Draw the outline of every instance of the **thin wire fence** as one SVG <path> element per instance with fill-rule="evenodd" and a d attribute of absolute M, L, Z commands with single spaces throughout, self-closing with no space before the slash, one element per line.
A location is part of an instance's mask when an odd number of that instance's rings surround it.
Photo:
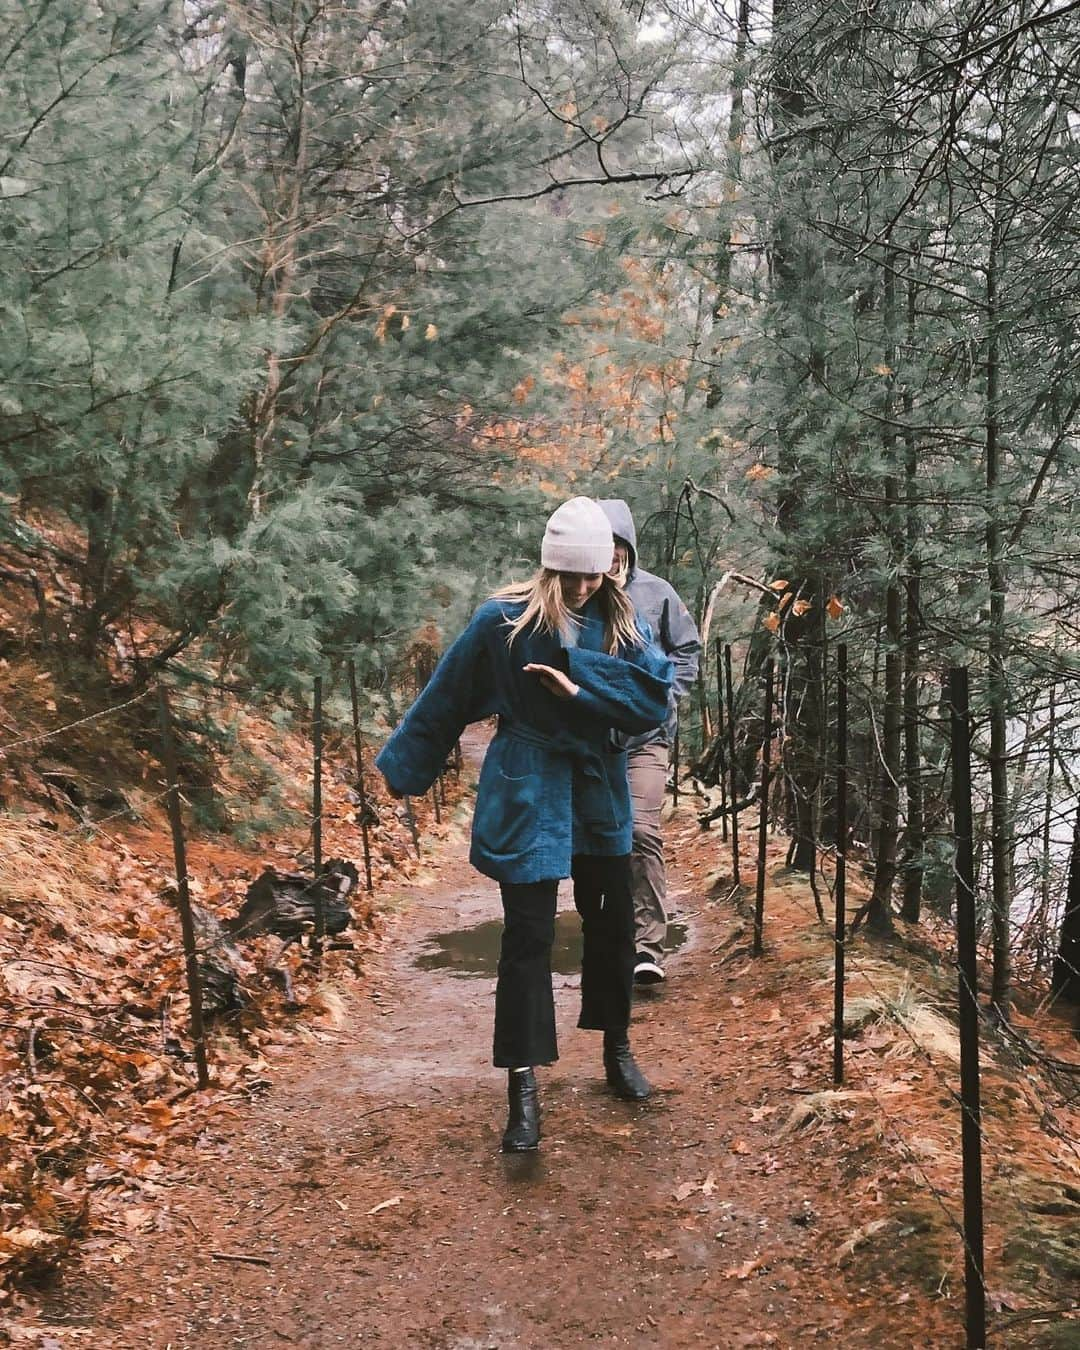
<path fill-rule="evenodd" d="M 967 672 L 955 671 L 958 683 L 942 701 L 937 718 L 925 719 L 942 746 L 937 767 L 943 782 L 953 779 L 953 809 L 940 811 L 926 822 L 920 844 L 950 858 L 949 875 L 959 901 L 962 888 L 968 899 L 967 937 L 961 937 L 971 966 L 970 973 L 957 963 L 961 1029 L 961 1088 L 959 1092 L 893 1005 L 896 1000 L 883 992 L 874 976 L 851 950 L 851 935 L 871 906 L 870 900 L 859 908 L 849 933 L 838 918 L 833 935 L 835 970 L 833 1082 L 843 1081 L 841 988 L 848 977 L 859 981 L 886 1017 L 892 1007 L 896 1024 L 929 1073 L 935 1086 L 958 1108 L 962 1127 L 965 1217 L 961 1220 L 908 1141 L 901 1121 L 897 1119 L 863 1066 L 857 1072 L 858 1087 L 871 1098 L 894 1141 L 961 1241 L 965 1261 L 968 1346 L 984 1345 L 987 1285 L 983 1263 L 982 1168 L 980 1157 L 986 1137 L 979 1102 L 978 1071 L 978 997 L 974 982 L 976 951 L 975 903 L 977 883 L 986 859 L 973 855 L 964 889 L 959 886 L 957 816 L 965 799 L 970 818 L 970 780 L 960 780 L 960 760 L 954 761 L 959 726 L 963 732 L 965 766 L 971 754 L 970 738 L 973 721 L 967 712 Z M 747 704 L 744 678 L 742 728 L 748 762 L 755 735 L 763 742 L 757 761 L 765 770 L 759 807 L 763 822 L 767 811 L 784 816 L 802 790 L 802 804 L 811 808 L 814 820 L 810 882 L 815 908 L 796 898 L 797 908 L 809 919 L 824 924 L 825 916 L 817 886 L 820 879 L 834 902 L 840 899 L 818 859 L 833 854 L 841 882 L 848 854 L 855 852 L 846 824 L 843 847 L 821 847 L 823 801 L 832 791 L 829 775 L 842 769 L 844 800 L 849 784 L 859 805 L 857 823 L 865 832 L 867 862 L 877 852 L 871 824 L 890 808 L 897 814 L 892 826 L 898 839 L 909 826 L 902 812 L 907 784 L 890 770 L 881 727 L 874 711 L 874 684 L 844 677 L 863 710 L 860 757 L 853 767 L 847 759 L 845 734 L 843 765 L 830 735 L 833 728 L 828 708 L 823 710 L 824 739 L 815 778 L 809 792 L 800 784 L 782 752 L 780 770 L 783 792 L 779 800 L 768 802 L 767 768 L 772 732 L 770 721 L 771 660 L 767 661 L 763 716 Z M 999 1058 L 1007 1060 L 1015 1073 L 1023 1073 L 1034 1091 L 1037 1081 L 1030 1064 L 1040 1061 L 1040 1052 L 1002 1018 L 996 1045 Z M 1073 809 L 1042 799 L 1038 836 L 1044 843 L 1054 825 L 1069 821 Z M 759 836 L 758 893 L 754 911 L 754 954 L 761 953 L 762 877 L 767 835 L 763 825 Z M 1044 1104 L 1039 1124 L 1075 1158 L 1080 1151 Z M 1008 1173 L 999 1168 L 994 1180 L 997 1193 L 1005 1193 L 1018 1212 L 1024 1212 L 1025 1198 Z M 777 704 L 780 713 L 782 749 L 790 713 L 787 674 L 781 666 Z M 1068 1078 L 1080 1073 L 1080 1065 L 1041 1054 L 1042 1068 Z M 955 702 L 962 687 L 964 714 L 960 723 L 953 714 L 951 744 L 943 737 L 943 715 Z M 1012 764 L 1014 773 L 1023 772 L 1039 739 L 1030 736 Z M 739 803 L 733 786 L 727 796 L 733 824 L 748 802 Z M 1009 924 L 1010 940 L 1031 927 L 1031 915 Z M 887 917 L 892 917 L 892 871 L 885 873 L 891 885 L 884 901 Z M 715 809 L 700 816 L 706 827 L 716 816 Z M 909 860 L 896 856 L 897 878 Z M 882 888 L 878 878 L 872 876 L 874 901 Z M 726 757 L 734 764 L 737 752 L 732 744 Z M 822 672 L 822 687 L 828 687 L 828 669 Z M 1062 966 L 1074 972 L 1073 964 L 1065 959 Z M 730 718 L 729 737 L 734 730 L 734 718 Z M 757 684 L 750 691 L 762 697 Z M 701 763 L 708 758 L 702 745 Z M 724 755 L 715 756 L 722 767 Z"/>
<path fill-rule="evenodd" d="M 154 690 L 148 688 L 132 698 L 120 704 L 105 708 L 45 732 L 23 737 L 0 745 L 0 755 L 7 754 L 12 750 L 56 739 L 84 726 L 118 714 L 146 700 Z"/>
<path fill-rule="evenodd" d="M 125 845 L 104 827 L 118 820 L 138 821 L 152 806 L 170 806 L 176 861 L 169 885 L 177 888 L 174 898 L 185 931 L 172 940 L 164 935 L 154 948 L 159 964 L 182 957 L 188 970 L 188 998 L 197 1022 L 204 965 L 251 934 L 242 927 L 193 922 L 187 898 L 189 876 L 179 806 L 195 809 L 198 799 L 216 802 L 224 799 L 220 785 L 180 783 L 175 752 L 162 753 L 169 781 L 163 789 L 147 794 L 142 792 L 103 816 L 84 815 L 78 801 L 68 793 L 65 804 L 81 818 L 68 828 L 50 828 L 49 844 L 100 834 L 113 841 L 120 853 Z M 381 826 L 365 784 L 358 695 L 350 666 L 352 724 L 338 726 L 319 717 L 318 700 L 312 729 L 315 737 L 311 808 L 304 816 L 304 838 L 296 850 L 297 861 L 311 853 L 313 874 L 295 899 L 312 902 L 313 957 L 318 961 L 321 934 L 318 912 L 327 880 L 322 874 L 321 841 L 324 826 L 333 826 L 340 818 L 340 810 L 322 802 L 323 763 L 318 724 L 340 739 L 342 748 L 352 740 L 355 756 L 353 777 L 362 809 L 357 821 L 363 836 L 364 868 L 369 892 L 373 889 L 370 830 Z M 0 747 L 0 755 L 52 742 L 62 743 L 79 729 L 122 714 L 144 702 L 155 692 L 164 701 L 163 686 L 154 686 L 131 698 L 33 735 L 21 735 Z M 207 712 L 206 699 L 183 691 L 173 695 L 160 717 L 158 733 L 165 748 L 172 738 L 173 704 L 181 711 L 189 736 L 192 729 L 191 718 L 203 719 Z M 97 1001 L 82 1003 L 72 997 L 63 1007 L 38 998 L 16 999 L 31 1014 L 79 1009 L 81 1015 L 97 1021 L 109 1018 L 125 1006 Z M 400 809 L 416 851 L 419 855 L 419 822 L 409 800 Z M 195 1032 L 194 1045 L 200 1083 L 205 1079 L 205 1032 Z M 448 803 L 445 782 L 440 782 L 434 808 L 438 816 Z M 24 962 L 44 969 L 41 959 L 28 955 Z M 153 745 L 155 735 L 144 727 L 144 740 Z M 80 1032 L 100 1039 L 100 1032 L 80 1028 Z M 87 980 L 101 978 L 85 972 Z"/>

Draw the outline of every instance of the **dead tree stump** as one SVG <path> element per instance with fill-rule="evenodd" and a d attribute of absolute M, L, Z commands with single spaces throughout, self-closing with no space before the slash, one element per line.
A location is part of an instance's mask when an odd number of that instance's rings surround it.
<path fill-rule="evenodd" d="M 351 862 L 335 859 L 328 862 L 319 878 L 300 872 L 280 872 L 269 866 L 249 887 L 244 903 L 236 917 L 226 921 L 225 927 L 235 937 L 248 937 L 263 933 L 272 933 L 286 940 L 296 940 L 314 927 L 316 891 L 321 894 L 326 933 L 331 936 L 342 932 L 352 920 L 350 898 L 358 883 L 358 870 Z"/>

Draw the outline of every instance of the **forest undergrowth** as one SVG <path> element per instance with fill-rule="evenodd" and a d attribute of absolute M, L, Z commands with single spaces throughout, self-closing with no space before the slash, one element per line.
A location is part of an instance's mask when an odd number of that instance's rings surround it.
<path fill-rule="evenodd" d="M 361 877 L 351 897 L 351 921 L 315 963 L 308 940 L 287 941 L 271 932 L 233 935 L 223 925 L 236 916 L 251 882 L 269 866 L 281 873 L 312 870 L 311 740 L 306 718 L 193 684 L 172 702 L 186 770 L 181 792 L 188 831 L 188 865 L 202 967 L 210 1009 L 208 1044 L 212 1087 L 199 1092 L 191 1051 L 189 1006 L 155 702 L 143 696 L 130 704 L 108 688 L 72 687 L 70 674 L 40 663 L 24 636 L 30 620 L 18 592 L 0 600 L 0 1106 L 0 1310 L 11 1312 L 48 1282 L 74 1248 L 88 1239 L 134 1244 L 153 1223 L 154 1207 L 178 1146 L 196 1143 L 210 1122 L 238 1112 L 273 1083 L 275 1055 L 304 1040 L 313 1024 L 340 1017 L 342 991 L 363 978 L 364 960 L 380 931 L 379 895 L 388 880 L 410 876 L 417 865 L 403 809 L 369 782 L 373 892 L 365 890 L 351 729 L 327 726 L 322 818 L 328 856 L 357 860 Z M 417 802 L 416 823 L 428 841 L 440 834 L 430 802 Z"/>
<path fill-rule="evenodd" d="M 775 991 L 777 1003 L 790 1008 L 801 989 L 802 1013 L 781 1031 L 779 1051 L 791 1056 L 791 1105 L 776 1110 L 779 1157 L 785 1140 L 808 1131 L 841 1168 L 853 1230 L 836 1259 L 852 1262 L 864 1282 L 875 1270 L 945 1299 L 962 1298 L 963 1272 L 960 1063 L 954 936 L 947 918 L 929 916 L 885 939 L 864 932 L 846 943 L 843 1084 L 832 1084 L 833 939 L 831 925 L 818 920 L 807 876 L 785 865 L 789 841 L 781 835 L 770 841 L 764 959 L 749 954 L 754 895 L 745 889 L 738 903 L 746 923 L 740 943 L 720 954 L 719 969 Z M 1076 1284 L 1080 1271 L 1080 1094 L 1076 1074 L 1076 1042 L 1067 1017 L 1046 1013 L 1045 992 L 1032 985 L 1018 991 L 1014 1016 L 1005 1030 L 984 1019 L 981 1055 L 983 1180 L 986 1233 L 985 1284 L 995 1345 L 1080 1346 Z M 849 893 L 859 904 L 870 896 L 872 877 L 849 878 Z M 989 961 L 980 970 L 981 988 L 988 988 Z"/>

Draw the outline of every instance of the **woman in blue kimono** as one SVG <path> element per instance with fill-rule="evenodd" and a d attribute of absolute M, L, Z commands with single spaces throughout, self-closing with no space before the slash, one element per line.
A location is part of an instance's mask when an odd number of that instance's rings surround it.
<path fill-rule="evenodd" d="M 480 772 L 469 859 L 479 871 L 500 883 L 504 922 L 495 1001 L 494 1064 L 508 1070 L 509 1117 L 501 1147 L 509 1153 L 538 1147 L 541 1117 L 534 1069 L 558 1058 L 550 965 L 559 879 L 572 876 L 584 940 L 579 1026 L 604 1032 L 603 1060 L 607 1083 L 623 1099 L 643 1100 L 651 1090 L 630 1052 L 628 1037 L 635 947 L 629 867 L 632 822 L 624 753 L 612 749 L 612 730 L 636 735 L 663 724 L 669 712 L 671 664 L 655 646 L 624 592 L 608 576 L 614 550 L 611 527 L 597 503 L 581 496 L 563 504 L 547 521 L 539 570 L 529 582 L 506 587 L 480 606 L 376 760 L 393 795 L 422 794 L 430 787 L 467 724 L 496 714 L 499 723 Z"/>

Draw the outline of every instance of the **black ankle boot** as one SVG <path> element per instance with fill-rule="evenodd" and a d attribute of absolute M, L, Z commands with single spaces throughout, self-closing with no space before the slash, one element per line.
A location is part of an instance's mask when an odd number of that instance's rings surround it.
<path fill-rule="evenodd" d="M 514 1153 L 532 1151 L 538 1148 L 540 1136 L 540 1109 L 537 1082 L 532 1068 L 520 1072 L 510 1071 L 508 1075 L 508 1093 L 509 1111 L 507 1125 L 502 1139 L 501 1152 Z"/>
<path fill-rule="evenodd" d="M 625 1100 L 642 1101 L 650 1096 L 652 1089 L 633 1058 L 626 1033 L 605 1032 L 603 1059 L 607 1083 L 619 1097 Z"/>

